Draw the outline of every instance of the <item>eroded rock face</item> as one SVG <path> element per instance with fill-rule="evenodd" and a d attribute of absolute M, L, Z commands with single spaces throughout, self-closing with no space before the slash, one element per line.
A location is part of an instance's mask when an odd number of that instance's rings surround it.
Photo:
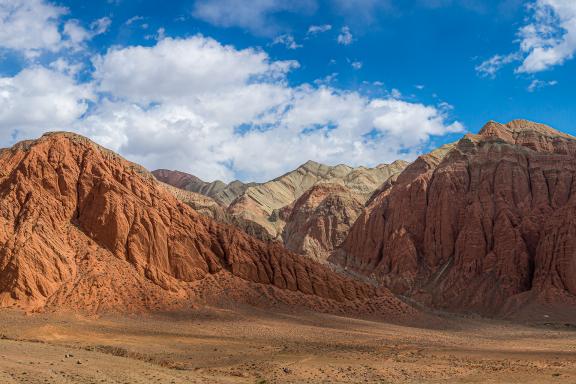
<path fill-rule="evenodd" d="M 286 251 L 281 245 L 264 243 L 241 232 L 231 226 L 223 225 L 199 214 L 166 191 L 148 172 L 80 136 L 66 133 L 45 134 L 38 141 L 24 142 L 0 152 L 0 305 L 27 308 L 79 308 L 95 311 L 111 309 L 132 310 L 181 306 L 197 298 L 194 294 L 204 282 L 217 280 L 222 284 L 233 284 L 221 288 L 242 296 L 249 296 L 247 288 L 268 286 L 267 295 L 289 298 L 298 295 L 300 302 L 319 303 L 333 302 L 346 303 L 365 301 L 378 295 L 394 308 L 407 307 L 385 291 L 377 291 L 374 287 L 346 279 L 324 267 Z"/>
<path fill-rule="evenodd" d="M 333 250 L 343 242 L 352 225 L 363 210 L 364 206 L 359 197 L 344 185 L 325 183 L 321 183 L 311 188 L 292 204 L 282 209 L 280 214 L 287 224 L 284 228 L 282 236 L 286 248 L 297 253 L 306 255 L 316 260 L 324 262 Z"/>
<path fill-rule="evenodd" d="M 188 198 L 188 202 L 194 208 L 222 222 L 234 225 L 251 235 L 266 241 L 277 241 L 283 243 L 288 249 L 320 261 L 325 261 L 331 251 L 342 242 L 353 222 L 357 218 L 363 204 L 385 181 L 395 177 L 409 164 L 403 161 L 396 161 L 390 164 L 382 164 L 374 168 L 359 167 L 355 168 L 343 165 L 329 166 L 310 161 L 295 170 L 273 180 L 262 184 L 244 184 L 245 188 L 227 208 L 225 214 L 213 214 L 213 204 L 193 196 Z M 159 179 L 179 189 L 190 189 L 191 184 L 197 185 L 197 177 L 180 172 L 159 170 L 152 173 Z M 179 198 L 183 198 L 183 192 L 171 190 Z"/>
<path fill-rule="evenodd" d="M 314 186 L 323 183 L 338 184 L 344 186 L 357 195 L 358 199 L 364 201 L 387 179 L 403 170 L 407 163 L 400 161 L 389 164 L 384 164 L 374 168 L 367 168 L 363 167 L 353 168 L 345 165 L 329 166 L 310 161 L 295 170 L 271 181 L 258 185 L 250 187 L 230 205 L 229 212 L 233 215 L 256 223 L 266 229 L 272 237 L 280 239 L 286 223 L 279 214 L 279 210 L 291 204 Z"/>
<path fill-rule="evenodd" d="M 576 241 L 576 139 L 540 124 L 519 120 L 504 125 L 490 121 L 477 135 L 466 135 L 455 146 L 421 157 L 407 168 L 396 180 L 383 188 L 372 200 L 366 213 L 358 219 L 340 250 L 334 253 L 331 260 L 350 270 L 378 281 L 398 292 L 437 307 L 455 310 L 470 310 L 491 314 L 508 314 L 539 300 L 576 303 Z"/>

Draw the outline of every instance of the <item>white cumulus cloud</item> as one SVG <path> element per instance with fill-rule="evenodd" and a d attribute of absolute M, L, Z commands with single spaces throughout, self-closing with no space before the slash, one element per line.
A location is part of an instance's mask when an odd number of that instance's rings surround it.
<path fill-rule="evenodd" d="M 517 72 L 522 73 L 533 73 L 543 71 L 551 67 L 562 64 L 573 57 L 576 50 L 576 1 L 570 0 L 538 0 L 533 6 L 533 21 L 521 29 L 519 35 L 521 39 L 521 50 L 527 54 Z"/>
<path fill-rule="evenodd" d="M 413 157 L 431 137 L 464 129 L 459 123 L 449 123 L 446 109 L 388 98 L 372 99 L 355 92 L 343 91 L 324 85 L 289 86 L 285 76 L 298 65 L 289 61 L 272 61 L 265 52 L 251 49 L 239 50 L 202 36 L 196 36 L 186 39 L 165 39 L 150 47 L 130 47 L 113 49 L 97 60 L 95 77 L 98 89 L 114 96 L 99 105 L 81 124 L 89 135 L 150 168 L 163 167 L 183 169 L 208 180 L 219 178 L 227 180 L 236 177 L 253 180 L 265 180 L 289 170 L 310 159 L 329 163 L 374 164 L 402 157 Z"/>
<path fill-rule="evenodd" d="M 342 26 L 340 33 L 337 37 L 337 41 L 339 44 L 346 45 L 350 45 L 353 41 L 353 36 L 348 26 L 344 26 L 343 28 Z"/>
<path fill-rule="evenodd" d="M 113 48 L 95 59 L 91 81 L 78 84 L 68 62 L 54 62 L 53 70 L 37 66 L 26 69 L 12 77 L 0 78 L 0 144 L 7 146 L 17 140 L 36 137 L 46 130 L 72 130 L 88 136 L 100 143 L 149 168 L 171 168 L 190 172 L 207 180 L 222 179 L 267 180 L 294 168 L 310 159 L 330 164 L 373 165 L 401 158 L 412 159 L 424 149 L 432 137 L 463 130 L 462 124 L 450 120 L 449 108 L 401 100 L 393 95 L 373 98 L 354 91 L 345 91 L 326 84 L 290 85 L 286 76 L 299 66 L 295 61 L 274 61 L 264 51 L 253 49 L 238 49 L 198 35 L 183 39 L 164 39 L 149 47 L 133 46 Z"/>
<path fill-rule="evenodd" d="M 59 28 L 60 17 L 67 12 L 65 8 L 61 7 L 55 6 L 42 0 L 0 0 L 0 47 L 21 51 L 29 55 L 34 55 L 39 50 L 47 50 L 54 51 L 59 49 L 62 41 L 62 37 Z"/>
<path fill-rule="evenodd" d="M 352 68 L 356 70 L 360 70 L 363 66 L 363 63 L 360 61 L 355 61 L 351 62 L 351 64 Z"/>
<path fill-rule="evenodd" d="M 480 76 L 484 76 L 494 78 L 498 72 L 505 66 L 513 62 L 521 59 L 521 56 L 517 53 L 511 53 L 513 54 L 501 55 L 495 55 L 489 59 L 481 63 L 475 67 L 476 71 Z"/>
<path fill-rule="evenodd" d="M 215 40 L 198 35 L 187 39 L 175 39 L 165 38 L 152 47 L 134 46 L 112 49 L 107 54 L 96 59 L 95 63 L 96 69 L 94 76 L 99 83 L 100 89 L 118 96 L 145 103 L 194 98 L 206 94 L 223 93 L 234 90 L 250 83 L 281 80 L 290 69 L 298 64 L 293 61 L 281 61 L 271 62 L 266 53 L 253 49 L 237 50 L 230 46 L 222 45 Z"/>
<path fill-rule="evenodd" d="M 547 87 L 556 85 L 558 83 L 556 80 L 546 81 L 535 79 L 534 79 L 527 88 L 528 91 L 532 93 L 533 92 L 539 89 Z"/>
<path fill-rule="evenodd" d="M 301 46 L 303 45 L 297 43 L 294 38 L 291 34 L 283 34 L 278 36 L 273 40 L 272 45 L 283 45 L 287 48 L 290 49 L 295 49 L 303 47 Z"/>
<path fill-rule="evenodd" d="M 24 70 L 12 77 L 0 77 L 0 143 L 7 145 L 17 140 L 33 138 L 49 130 L 62 130 L 70 127 L 77 122 L 88 109 L 88 101 L 94 97 L 89 85 L 78 84 L 68 76 L 59 72 L 41 67 L 33 67 Z"/>
<path fill-rule="evenodd" d="M 112 19 L 108 17 L 103 17 L 93 21 L 90 25 L 91 31 L 93 36 L 99 35 L 107 32 L 109 28 L 112 23 Z"/>
<path fill-rule="evenodd" d="M 527 7 L 530 14 L 528 22 L 518 30 L 519 51 L 506 55 L 496 55 L 477 66 L 476 70 L 481 74 L 492 76 L 504 66 L 518 60 L 520 64 L 514 72 L 531 74 L 547 70 L 555 66 L 561 65 L 566 61 L 572 59 L 576 51 L 576 0 L 536 0 L 529 3 Z"/>
<path fill-rule="evenodd" d="M 332 29 L 332 25 L 328 24 L 323 24 L 325 25 L 312 25 L 308 28 L 307 35 L 315 35 L 329 31 Z"/>
<path fill-rule="evenodd" d="M 76 18 L 64 21 L 63 17 L 69 12 L 66 8 L 57 6 L 50 2 L 42 0 L 0 0 L 0 47 L 22 53 L 29 58 L 34 58 L 45 52 L 56 52 L 65 49 L 79 50 L 84 42 L 107 31 L 111 23 L 111 19 L 106 17 L 95 20 L 87 30 Z"/>

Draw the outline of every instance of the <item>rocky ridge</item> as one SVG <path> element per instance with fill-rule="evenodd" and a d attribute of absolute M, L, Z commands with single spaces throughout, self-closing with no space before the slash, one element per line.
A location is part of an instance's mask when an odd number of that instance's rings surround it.
<path fill-rule="evenodd" d="M 153 175 L 160 181 L 180 189 L 191 192 L 196 193 L 212 198 L 218 203 L 226 207 L 246 190 L 250 186 L 256 185 L 256 183 L 250 183 L 246 184 L 237 180 L 227 184 L 219 180 L 211 182 L 206 182 L 193 175 L 178 171 L 172 171 L 164 169 L 152 171 Z"/>
<path fill-rule="evenodd" d="M 477 135 L 467 134 L 455 144 L 419 158 L 402 172 L 395 181 L 382 188 L 370 203 L 368 208 L 355 223 L 342 247 L 332 254 L 331 261 L 353 273 L 362 275 L 391 288 L 395 292 L 438 308 L 460 311 L 471 311 L 493 315 L 509 316 L 535 308 L 547 308 L 548 313 L 562 313 L 576 304 L 576 139 L 547 126 L 523 120 L 516 120 L 506 124 L 488 122 Z"/>
<path fill-rule="evenodd" d="M 363 208 L 363 204 L 382 183 L 396 176 L 408 164 L 400 160 L 388 165 L 383 164 L 373 168 L 360 167 L 356 168 L 340 165 L 332 167 L 310 161 L 297 169 L 269 182 L 249 186 L 222 212 L 216 201 L 206 200 L 193 195 L 187 197 L 181 188 L 186 188 L 195 177 L 184 173 L 161 170 L 153 172 L 156 177 L 172 186 L 169 190 L 177 197 L 186 202 L 201 213 L 205 213 L 219 221 L 234 225 L 257 238 L 268 241 L 275 240 L 284 244 L 286 248 L 297 253 L 308 256 L 318 261 L 325 262 L 331 251 L 342 242 L 351 226 Z"/>
<path fill-rule="evenodd" d="M 400 313 L 413 311 L 385 290 L 347 279 L 312 261 L 289 252 L 277 244 L 262 242 L 228 225 L 219 224 L 179 201 L 142 168 L 80 136 L 68 133 L 50 133 L 35 141 L 23 142 L 0 152 L 0 277 L 0 306 L 30 309 L 80 309 L 93 312 L 112 310 L 131 311 L 186 307 L 216 297 L 221 299 L 292 303 L 318 310 L 337 310 Z"/>
<path fill-rule="evenodd" d="M 340 184 L 351 190 L 360 200 L 364 201 L 368 199 L 373 191 L 379 187 L 383 182 L 396 173 L 401 171 L 407 163 L 400 160 L 388 165 L 384 164 L 374 168 L 367 168 L 363 167 L 353 168 L 345 165 L 329 166 L 309 161 L 295 170 L 266 183 L 250 187 L 230 205 L 229 210 L 233 215 L 255 222 L 265 228 L 274 238 L 280 238 L 286 223 L 279 215 L 279 210 L 291 204 L 312 187 L 321 183 Z"/>
<path fill-rule="evenodd" d="M 311 257 L 316 260 L 324 262 L 329 256 L 331 252 L 343 242 L 351 227 L 365 207 L 362 200 L 348 188 L 339 184 L 321 183 L 312 187 L 294 202 L 280 211 L 280 217 L 287 223 L 283 230 L 282 236 L 285 247 L 291 251 Z"/>

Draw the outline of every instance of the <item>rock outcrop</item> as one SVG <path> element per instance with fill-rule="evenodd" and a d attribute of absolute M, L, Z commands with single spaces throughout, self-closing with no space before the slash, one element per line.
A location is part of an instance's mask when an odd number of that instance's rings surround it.
<path fill-rule="evenodd" d="M 200 299 L 207 285 L 219 287 L 219 295 L 241 298 L 273 298 L 318 309 L 327 306 L 346 308 L 370 307 L 372 311 L 408 311 L 407 307 L 385 290 L 377 290 L 373 286 L 349 280 L 310 260 L 286 251 L 282 246 L 257 240 L 228 225 L 223 225 L 201 215 L 169 193 L 144 169 L 78 135 L 52 132 L 35 141 L 23 142 L 0 152 L 0 307 L 14 306 L 28 309 L 49 308 L 79 308 L 90 311 L 121 310 L 125 311 L 188 306 Z"/>
<path fill-rule="evenodd" d="M 324 262 L 335 248 L 341 244 L 346 237 L 352 225 L 364 209 L 364 205 L 358 195 L 350 191 L 347 187 L 337 184 L 321 183 L 312 187 L 297 200 L 280 211 L 280 217 L 287 223 L 283 230 L 282 237 L 285 246 L 291 251 L 311 257 L 316 260 Z"/>
<path fill-rule="evenodd" d="M 334 253 L 331 260 L 352 273 L 361 274 L 389 287 L 394 291 L 438 308 L 495 315 L 510 315 L 546 303 L 560 306 L 576 304 L 576 139 L 544 125 L 517 119 L 505 125 L 494 122 L 487 123 L 477 135 L 468 134 L 455 144 L 419 158 L 402 172 L 395 182 L 386 184 L 372 200 L 366 212 L 357 220 L 340 250 Z"/>

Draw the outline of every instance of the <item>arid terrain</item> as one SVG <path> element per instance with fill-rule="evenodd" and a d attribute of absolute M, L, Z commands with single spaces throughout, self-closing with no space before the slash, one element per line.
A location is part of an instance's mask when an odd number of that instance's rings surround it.
<path fill-rule="evenodd" d="M 0 384 L 426 384 L 455 383 L 576 384 L 576 55 L 576 0 L 7 0 L 0 0 Z"/>
<path fill-rule="evenodd" d="M 476 318 L 442 317 L 431 328 L 401 326 L 374 320 L 362 320 L 301 311 L 273 311 L 244 307 L 236 310 L 209 308 L 185 312 L 144 315 L 88 317 L 59 314 L 26 314 L 11 310 L 1 311 L 0 380 L 4 383 L 346 383 L 433 383 L 444 382 L 467 383 L 576 383 L 576 325 L 536 323 L 521 325 Z"/>
<path fill-rule="evenodd" d="M 576 383 L 575 221 L 576 203 L 576 138 L 539 124 L 518 120 L 505 125 L 489 121 L 480 132 L 421 156 L 414 163 L 356 169 L 309 163 L 271 182 L 248 187 L 229 206 L 209 196 L 165 184 L 141 167 L 79 135 L 53 132 L 0 151 L 0 383 L 435 383 Z"/>

